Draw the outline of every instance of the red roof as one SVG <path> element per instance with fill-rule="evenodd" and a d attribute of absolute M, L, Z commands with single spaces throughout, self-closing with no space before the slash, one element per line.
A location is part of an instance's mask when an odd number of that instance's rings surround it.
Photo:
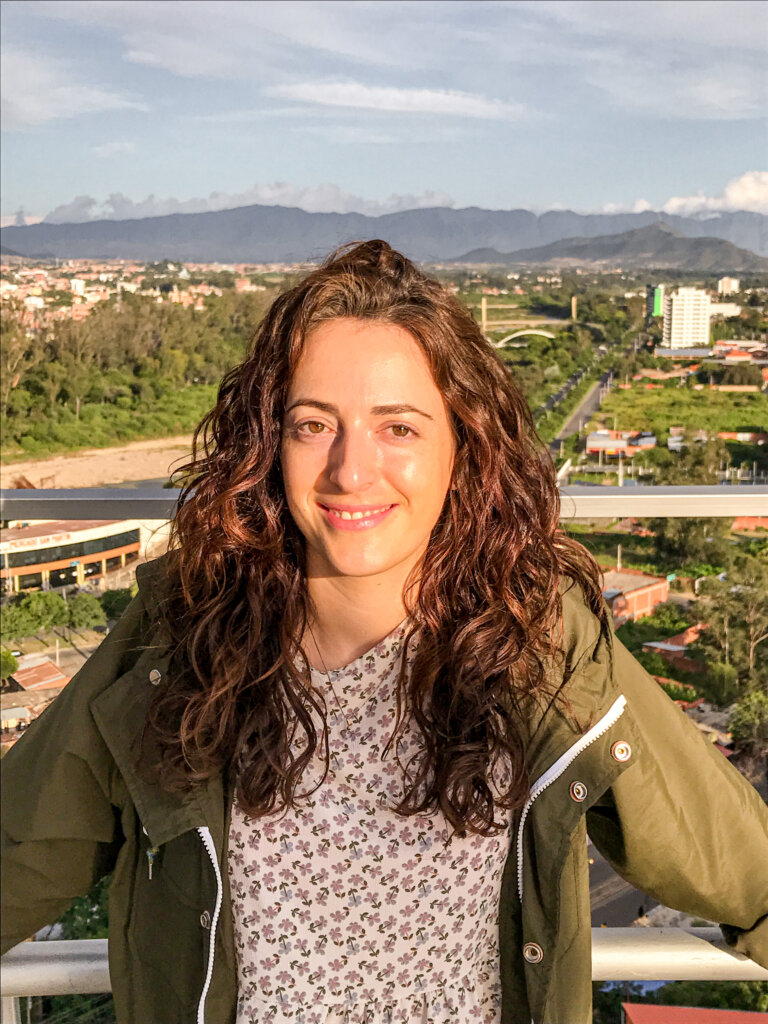
<path fill-rule="evenodd" d="M 26 691 L 35 691 L 54 688 L 61 689 L 68 683 L 70 678 L 57 667 L 54 662 L 47 659 L 28 667 L 20 667 L 12 673 L 11 678 Z"/>
<path fill-rule="evenodd" d="M 756 1024 L 757 1020 L 766 1021 L 765 1013 L 746 1011 L 713 1009 L 696 1007 L 663 1006 L 647 1004 L 621 1003 L 626 1016 L 626 1024 Z"/>

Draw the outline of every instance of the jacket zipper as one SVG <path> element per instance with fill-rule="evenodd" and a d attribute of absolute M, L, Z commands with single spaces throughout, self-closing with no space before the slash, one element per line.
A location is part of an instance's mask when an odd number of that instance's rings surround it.
<path fill-rule="evenodd" d="M 522 811 L 517 835 L 518 892 L 521 903 L 523 898 L 523 832 L 526 819 L 534 800 L 555 781 L 564 772 L 574 759 L 608 730 L 619 718 L 623 712 L 627 702 L 624 696 L 620 695 L 605 715 L 586 733 L 575 743 L 546 771 L 534 782 Z"/>
<path fill-rule="evenodd" d="M 216 930 L 222 904 L 223 892 L 222 879 L 215 848 L 209 828 L 204 826 L 196 829 L 201 839 L 213 867 L 217 885 L 217 892 L 214 910 L 210 926 L 209 951 L 207 971 L 198 1007 L 197 1018 L 197 1024 L 205 1024 L 205 1002 L 212 979 L 215 949 Z"/>

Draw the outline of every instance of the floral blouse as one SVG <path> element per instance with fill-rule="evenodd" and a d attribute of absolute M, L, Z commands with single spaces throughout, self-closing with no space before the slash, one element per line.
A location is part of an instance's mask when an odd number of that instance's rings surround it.
<path fill-rule="evenodd" d="M 500 1020 L 498 913 L 502 873 L 511 842 L 511 828 L 497 836 L 451 836 L 452 828 L 441 812 L 400 817 L 391 810 L 404 794 L 402 770 L 394 758 L 394 742 L 383 761 L 382 752 L 395 727 L 397 679 L 404 647 L 405 622 L 365 654 L 330 675 L 311 669 L 312 685 L 326 699 L 330 763 L 326 781 L 312 794 L 304 797 L 322 777 L 325 762 L 322 723 L 317 721 L 319 745 L 300 785 L 300 810 L 254 819 L 233 806 L 228 853 L 238 968 L 237 1024 L 290 1021 L 294 1024 L 497 1024 Z M 422 748 L 419 729 L 410 722 L 397 748 L 403 766 Z M 415 647 L 412 639 L 406 658 L 410 669 Z M 302 729 L 295 750 L 307 746 Z M 493 771 L 491 788 L 503 783 Z"/>

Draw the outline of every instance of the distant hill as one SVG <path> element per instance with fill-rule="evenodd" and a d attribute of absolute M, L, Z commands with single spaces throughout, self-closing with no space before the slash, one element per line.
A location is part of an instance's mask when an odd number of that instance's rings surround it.
<path fill-rule="evenodd" d="M 727 212 L 703 219 L 674 216 L 652 212 L 584 215 L 566 211 L 552 211 L 539 215 L 523 210 L 492 211 L 473 207 L 458 209 L 440 207 L 412 210 L 375 217 L 358 214 L 311 213 L 295 208 L 272 206 L 250 206 L 229 210 L 118 221 L 101 220 L 77 224 L 39 224 L 3 228 L 0 234 L 3 245 L 21 254 L 77 258 L 118 258 L 148 260 L 244 262 L 297 262 L 322 256 L 345 241 L 382 237 L 417 261 L 445 262 L 484 246 L 503 254 L 547 245 L 565 239 L 594 239 L 663 222 L 689 238 L 714 237 L 768 256 L 768 216 L 750 212 Z"/>
<path fill-rule="evenodd" d="M 768 272 L 768 259 L 716 237 L 690 238 L 664 222 L 637 229 L 593 238 L 569 238 L 544 246 L 502 253 L 490 248 L 472 250 L 454 262 L 485 263 L 509 266 L 532 264 L 555 266 L 582 265 L 610 267 L 665 268 L 702 272 Z"/>

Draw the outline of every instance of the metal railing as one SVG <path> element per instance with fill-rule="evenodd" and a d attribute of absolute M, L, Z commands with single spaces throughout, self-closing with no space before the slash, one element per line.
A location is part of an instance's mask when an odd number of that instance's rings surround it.
<path fill-rule="evenodd" d="M 637 517 L 675 517 L 768 516 L 768 485 L 716 486 L 601 486 L 573 485 L 560 488 L 562 519 Z M 170 520 L 174 516 L 179 495 L 175 489 L 149 488 L 131 490 L 93 488 L 89 489 L 8 489 L 0 491 L 0 520 L 65 519 L 125 519 Z"/>
<path fill-rule="evenodd" d="M 611 928 L 592 928 L 592 977 L 594 981 L 714 980 L 753 981 L 768 981 L 768 970 L 729 948 L 718 928 Z M 2 996 L 2 1024 L 18 1024 L 18 997 L 30 996 L 102 993 L 111 991 L 106 940 L 24 942 L 11 950 L 2 958 L 0 989 Z"/>

